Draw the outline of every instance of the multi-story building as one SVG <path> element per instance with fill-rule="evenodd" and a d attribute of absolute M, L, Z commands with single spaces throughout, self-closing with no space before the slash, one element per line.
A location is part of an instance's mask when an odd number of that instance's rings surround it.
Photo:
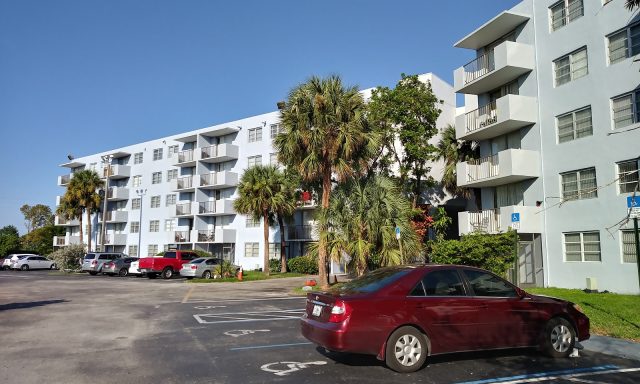
<path fill-rule="evenodd" d="M 495 233 L 513 227 L 520 231 L 520 253 L 518 263 L 518 279 L 521 284 L 573 288 L 594 288 L 619 292 L 640 292 L 632 227 L 627 220 L 627 199 L 638 187 L 640 129 L 640 65 L 634 58 L 640 51 L 640 16 L 625 9 L 623 0 L 524 0 L 511 9 L 501 13 L 458 41 L 454 46 L 475 50 L 478 57 L 454 71 L 454 90 L 465 95 L 465 113 L 456 117 L 456 132 L 459 139 L 477 141 L 481 158 L 457 164 L 458 184 L 480 192 L 482 205 L 478 211 L 459 213 L 459 230 L 461 234 L 477 231 Z"/>
<path fill-rule="evenodd" d="M 106 250 L 124 252 L 133 256 L 154 255 L 169 248 L 184 249 L 201 249 L 249 269 L 262 268 L 264 247 L 268 246 L 273 259 L 280 256 L 280 234 L 278 228 L 270 228 L 270 244 L 263 244 L 262 223 L 244 215 L 235 214 L 233 201 L 237 195 L 237 186 L 243 171 L 252 165 L 278 163 L 271 141 L 280 132 L 279 111 L 260 115 L 124 147 L 71 160 L 60 166 L 71 169 L 69 173 L 58 178 L 58 185 L 65 187 L 75 172 L 84 169 L 93 169 L 107 181 L 107 191 L 104 244 L 102 244 L 102 215 L 93 215 L 92 233 L 87 233 L 87 226 L 81 228 L 78 220 L 66 221 L 56 216 L 56 224 L 67 227 L 66 235 L 54 238 L 54 247 L 79 243 L 81 229 L 85 237 L 91 236 L 95 248 L 104 246 Z M 294 221 L 285 230 L 288 258 L 304 254 L 316 235 L 312 228 L 314 221 L 315 195 L 301 191 L 298 211 L 294 215 Z M 421 79 L 431 82 L 435 94 L 445 102 L 442 106 L 443 114 L 437 123 L 443 126 L 454 121 L 455 97 L 452 86 L 431 74 L 424 74 Z M 364 95 L 371 94 L 366 89 Z M 56 199 L 59 205 L 61 196 Z"/>

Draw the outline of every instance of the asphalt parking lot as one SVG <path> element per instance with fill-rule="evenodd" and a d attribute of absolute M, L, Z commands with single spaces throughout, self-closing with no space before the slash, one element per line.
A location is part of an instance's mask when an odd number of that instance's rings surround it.
<path fill-rule="evenodd" d="M 301 285 L 303 279 L 280 279 L 256 282 L 212 284 L 186 284 L 182 278 L 170 281 L 83 275 L 63 276 L 45 271 L 13 272 L 0 270 L 0 383 L 263 383 L 268 381 L 299 383 L 346 383 L 357 382 L 380 383 L 463 383 L 472 384 L 507 383 L 640 383 L 640 362 L 584 351 L 576 358 L 554 360 L 540 355 L 534 350 L 516 350 L 431 357 L 423 370 L 407 375 L 395 373 L 371 356 L 330 353 L 310 343 L 300 335 L 298 321 L 304 307 L 304 298 L 288 295 L 292 287 Z"/>

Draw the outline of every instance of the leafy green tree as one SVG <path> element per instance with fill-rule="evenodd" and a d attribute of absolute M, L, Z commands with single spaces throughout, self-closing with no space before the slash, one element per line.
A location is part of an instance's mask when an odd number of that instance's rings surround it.
<path fill-rule="evenodd" d="M 18 250 L 20 247 L 20 240 L 19 233 L 16 227 L 12 225 L 8 225 L 0 228 L 0 257 L 4 257 L 14 250 Z"/>
<path fill-rule="evenodd" d="M 25 219 L 25 225 L 27 229 L 27 232 L 31 232 L 32 230 L 53 224 L 53 215 L 50 207 L 42 204 L 37 204 L 33 206 L 27 205 L 29 204 L 24 204 L 20 209 Z"/>
<path fill-rule="evenodd" d="M 327 220 L 332 229 L 330 233 L 326 234 L 330 257 L 338 262 L 344 255 L 348 255 L 350 269 L 361 276 L 370 265 L 374 268 L 382 266 L 396 265 L 417 259 L 421 251 L 421 242 L 411 223 L 413 212 L 410 202 L 403 196 L 400 189 L 388 178 L 381 176 L 376 176 L 340 185 L 333 194 L 327 216 Z M 396 226 L 402 230 L 399 242 L 395 235 Z M 315 257 L 317 246 L 312 246 L 311 253 Z"/>
<path fill-rule="evenodd" d="M 399 166 L 400 186 L 409 186 L 409 191 L 413 196 L 413 207 L 417 206 L 425 181 L 429 180 L 429 174 L 430 168 L 428 164 L 436 152 L 435 146 L 428 141 L 437 134 L 436 122 L 441 112 L 439 105 L 443 103 L 434 94 L 430 84 L 421 82 L 417 75 L 402 75 L 395 88 L 379 87 L 374 90 L 368 107 L 371 124 L 379 131 L 384 140 L 379 150 L 375 165 L 385 174 L 389 174 L 393 163 Z M 400 147 L 396 147 L 396 141 L 400 143 Z"/>
<path fill-rule="evenodd" d="M 242 176 L 238 188 L 238 197 L 234 202 L 234 207 L 237 212 L 243 214 L 250 215 L 255 219 L 262 219 L 263 223 L 263 237 L 264 241 L 263 260 L 263 272 L 269 276 L 269 227 L 275 220 L 278 210 L 289 204 L 293 204 L 291 200 L 287 200 L 287 194 L 283 192 L 283 174 L 274 166 L 267 166 L 257 165 L 247 169 Z"/>
<path fill-rule="evenodd" d="M 104 186 L 104 182 L 94 170 L 82 170 L 74 173 L 68 185 L 65 195 L 69 195 L 67 201 L 77 202 L 77 204 L 86 214 L 88 234 L 88 249 L 92 251 L 92 232 L 91 215 L 99 211 L 102 199 L 97 190 Z M 81 221 L 81 234 L 83 229 Z M 82 244 L 82 236 L 81 241 Z"/>
<path fill-rule="evenodd" d="M 274 145 L 278 152 L 278 161 L 298 173 L 304 182 L 321 182 L 321 211 L 328 210 L 332 187 L 332 176 L 336 177 L 338 182 L 342 182 L 366 170 L 379 145 L 378 137 L 369 127 L 365 114 L 365 103 L 357 87 L 345 87 L 338 75 L 322 79 L 315 76 L 290 91 L 287 101 L 281 105 L 281 120 L 284 131 L 275 138 Z M 319 244 L 318 270 L 322 287 L 328 287 L 327 252 L 326 234 L 329 230 L 327 223 L 320 220 L 318 227 L 321 234 Z"/>
<path fill-rule="evenodd" d="M 53 240 L 54 236 L 59 236 L 64 235 L 65 231 L 64 227 L 59 227 L 52 224 L 37 228 L 28 233 L 21 238 L 21 248 L 35 252 L 41 255 L 46 255 L 53 252 Z"/>
<path fill-rule="evenodd" d="M 436 241 L 442 241 L 444 240 L 447 229 L 451 224 L 453 220 L 448 216 L 444 207 L 437 207 L 433 215 L 433 219 L 432 226 L 436 234 Z"/>
<path fill-rule="evenodd" d="M 640 8 L 640 0 L 626 0 L 626 4 L 625 5 L 627 9 L 631 11 L 635 9 L 636 8 Z"/>

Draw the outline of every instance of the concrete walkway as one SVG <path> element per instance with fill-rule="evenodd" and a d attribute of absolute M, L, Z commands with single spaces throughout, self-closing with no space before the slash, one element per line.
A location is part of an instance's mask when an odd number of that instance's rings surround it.
<path fill-rule="evenodd" d="M 632 359 L 640 361 L 640 343 L 632 342 L 630 341 L 603 336 L 592 335 L 590 339 L 583 342 L 582 343 L 585 349 L 586 350 L 611 355 L 629 359 Z"/>

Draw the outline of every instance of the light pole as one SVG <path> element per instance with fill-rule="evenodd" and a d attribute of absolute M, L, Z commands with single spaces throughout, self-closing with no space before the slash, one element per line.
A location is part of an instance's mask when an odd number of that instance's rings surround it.
<path fill-rule="evenodd" d="M 141 252 L 141 244 L 142 222 L 142 218 L 143 200 L 143 196 L 146 194 L 147 190 L 141 188 L 136 190 L 136 192 L 140 199 L 139 214 L 139 225 L 138 232 L 139 234 L 137 254 L 138 258 L 140 258 Z"/>
<path fill-rule="evenodd" d="M 101 239 L 100 243 L 102 252 L 106 251 L 106 248 L 104 242 L 106 230 L 106 218 L 107 204 L 109 184 L 109 178 L 111 171 L 111 166 L 110 162 L 114 155 L 104 155 L 100 158 L 102 158 L 103 166 L 106 165 L 106 175 L 104 172 L 105 181 L 103 199 L 102 222 L 101 229 Z"/>

